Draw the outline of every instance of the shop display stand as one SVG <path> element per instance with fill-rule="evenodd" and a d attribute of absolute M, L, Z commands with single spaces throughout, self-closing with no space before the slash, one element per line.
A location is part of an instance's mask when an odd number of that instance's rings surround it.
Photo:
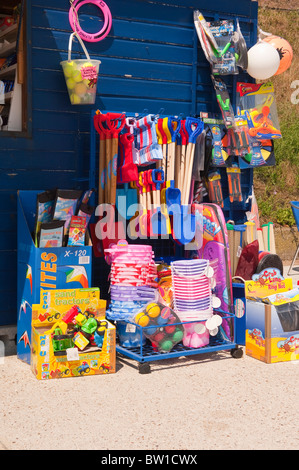
<path fill-rule="evenodd" d="M 151 362 L 160 360 L 164 360 L 174 358 L 192 356 L 205 353 L 213 353 L 215 352 L 229 350 L 233 358 L 241 358 L 243 355 L 243 349 L 239 347 L 235 340 L 235 334 L 231 341 L 219 338 L 219 335 L 214 336 L 210 336 L 210 340 L 208 345 L 198 348 L 190 348 L 185 346 L 180 342 L 169 352 L 163 352 L 155 351 L 148 339 L 146 340 L 145 344 L 142 344 L 143 331 L 145 328 L 130 322 L 126 322 L 133 325 L 139 330 L 140 346 L 129 348 L 124 347 L 117 343 L 116 348 L 116 352 L 121 356 L 125 356 L 138 362 L 138 372 L 144 374 L 151 372 Z M 231 314 L 223 313 L 223 318 L 233 322 L 233 331 L 236 332 L 235 323 L 235 315 Z M 196 320 L 191 322 L 184 322 L 173 324 L 174 325 L 183 325 L 193 323 L 203 323 L 205 322 Z"/>
<path fill-rule="evenodd" d="M 133 348 L 128 348 L 121 346 L 117 337 L 116 351 L 119 356 L 123 356 L 137 361 L 139 373 L 145 374 L 151 372 L 150 363 L 155 361 L 181 357 L 182 356 L 191 356 L 206 353 L 212 353 L 220 351 L 230 350 L 232 357 L 240 359 L 243 355 L 243 350 L 236 341 L 238 337 L 238 329 L 236 323 L 236 316 L 232 313 L 224 312 L 218 309 L 214 309 L 215 314 L 220 312 L 223 318 L 231 322 L 231 339 L 222 337 L 217 334 L 216 336 L 210 336 L 210 341 L 208 345 L 198 348 L 192 348 L 184 346 L 182 342 L 177 344 L 170 352 L 156 352 L 147 338 L 146 343 L 142 346 L 143 330 L 145 327 L 131 323 L 139 330 L 140 342 L 140 346 Z M 97 141 L 98 134 L 96 132 L 93 123 L 93 117 L 96 111 L 92 111 L 91 115 L 90 136 L 90 151 L 89 174 L 89 187 L 98 187 L 98 177 L 97 156 L 99 151 Z M 204 321 L 197 320 L 190 322 L 181 322 L 178 324 L 183 325 L 189 323 L 200 323 Z M 151 239 L 142 239 L 142 243 L 151 243 Z M 154 241 L 159 244 L 159 239 Z M 138 238 L 134 243 L 138 242 Z M 163 259 L 163 252 L 161 256 Z"/>

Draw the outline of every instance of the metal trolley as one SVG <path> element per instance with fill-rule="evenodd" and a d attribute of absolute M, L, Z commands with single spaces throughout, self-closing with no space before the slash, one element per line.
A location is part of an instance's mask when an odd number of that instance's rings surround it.
<path fill-rule="evenodd" d="M 205 353 L 211 353 L 219 351 L 230 350 L 232 358 L 241 358 L 243 355 L 243 349 L 236 343 L 238 323 L 235 315 L 230 313 L 220 311 L 216 308 L 214 313 L 221 313 L 222 319 L 230 322 L 231 338 L 227 337 L 223 332 L 219 332 L 216 336 L 210 336 L 210 340 L 208 345 L 197 348 L 192 348 L 184 346 L 182 342 L 176 344 L 170 352 L 159 352 L 154 349 L 150 341 L 147 338 L 144 345 L 143 342 L 143 330 L 146 328 L 134 323 L 126 322 L 139 329 L 140 340 L 138 346 L 129 348 L 120 345 L 118 340 L 116 347 L 116 351 L 119 356 L 124 356 L 137 361 L 139 373 L 146 374 L 151 372 L 151 362 L 155 361 L 194 355 Z M 181 322 L 173 325 L 183 325 L 191 323 L 203 323 L 203 320 L 196 320 L 191 322 Z"/>

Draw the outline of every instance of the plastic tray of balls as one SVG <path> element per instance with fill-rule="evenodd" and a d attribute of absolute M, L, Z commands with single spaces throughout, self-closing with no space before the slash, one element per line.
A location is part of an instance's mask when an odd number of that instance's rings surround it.
<path fill-rule="evenodd" d="M 172 309 L 157 303 L 154 310 L 150 311 L 145 310 L 138 313 L 133 322 L 129 321 L 116 322 L 117 340 L 116 350 L 118 355 L 122 355 L 137 361 L 139 373 L 150 373 L 150 362 L 165 359 L 224 350 L 230 350 L 233 357 L 237 358 L 242 357 L 243 351 L 235 342 L 234 338 L 235 324 L 235 315 L 215 309 L 212 316 L 208 319 L 200 320 L 181 321 Z"/>

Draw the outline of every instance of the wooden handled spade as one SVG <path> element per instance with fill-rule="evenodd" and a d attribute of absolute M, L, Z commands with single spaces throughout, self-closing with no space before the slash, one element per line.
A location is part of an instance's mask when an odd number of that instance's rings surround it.
<path fill-rule="evenodd" d="M 194 155 L 196 140 L 198 136 L 202 131 L 204 127 L 204 123 L 200 119 L 196 118 L 187 117 L 186 122 L 186 129 L 188 133 L 189 137 L 189 141 L 187 146 L 186 157 L 186 163 L 185 170 L 183 191 L 182 204 L 186 206 L 189 202 L 191 183 Z"/>
<path fill-rule="evenodd" d="M 115 205 L 116 201 L 117 170 L 118 142 L 118 137 L 125 124 L 125 114 L 112 113 L 102 114 L 100 113 L 95 115 L 94 123 L 96 128 L 99 133 L 102 132 L 106 137 L 106 173 L 105 196 L 105 202 Z"/>

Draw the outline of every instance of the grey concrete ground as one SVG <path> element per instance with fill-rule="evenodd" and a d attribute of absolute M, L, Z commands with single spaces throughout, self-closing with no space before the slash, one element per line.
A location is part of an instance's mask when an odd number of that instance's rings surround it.
<path fill-rule="evenodd" d="M 72 378 L 62 380 L 38 381 L 32 373 L 28 365 L 19 361 L 15 355 L 6 356 L 0 365 L 1 417 L 0 448 L 11 450 L 53 450 L 57 449 L 84 450 L 178 450 L 182 451 L 195 450 L 292 450 L 299 450 L 299 361 L 273 364 L 266 364 L 245 355 L 240 359 L 231 358 L 230 352 L 220 352 L 213 354 L 205 354 L 153 362 L 150 375 L 138 374 L 136 361 L 117 359 L 117 373 L 109 375 Z M 299 279 L 299 271 L 293 276 L 295 285 Z"/>

